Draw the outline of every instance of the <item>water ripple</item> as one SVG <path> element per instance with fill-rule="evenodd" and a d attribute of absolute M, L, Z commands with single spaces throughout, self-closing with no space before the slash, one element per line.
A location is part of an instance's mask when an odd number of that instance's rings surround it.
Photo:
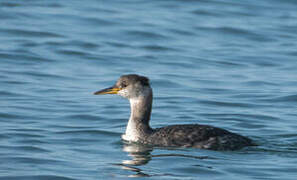
<path fill-rule="evenodd" d="M 0 5 L 0 100 L 0 162 L 0 179 L 108 179 L 125 179 L 129 177 L 146 177 L 156 179 L 241 179 L 296 179 L 297 168 L 296 104 L 297 100 L 296 73 L 296 1 L 267 0 L 259 1 L 236 1 L 232 0 L 192 1 L 176 0 L 170 1 L 98 1 L 94 0 L 80 1 L 19 1 L 1 0 Z M 138 145 L 127 145 L 121 141 L 129 116 L 129 102 L 114 96 L 93 96 L 92 92 L 112 85 L 121 74 L 136 73 L 150 77 L 155 96 L 152 113 L 152 127 L 158 127 L 173 124 L 184 124 L 197 123 L 213 125 L 248 136 L 256 142 L 258 146 L 231 152 L 220 152 L 195 149 L 167 148 L 143 148 Z"/>
<path fill-rule="evenodd" d="M 32 146 L 0 146 L 0 149 L 5 149 L 9 151 L 11 151 L 13 148 L 13 151 L 25 152 L 36 153 L 47 153 L 52 152 L 48 150 L 40 147 Z"/>
<path fill-rule="evenodd" d="M 132 36 L 135 38 L 140 38 L 149 39 L 151 42 L 151 39 L 161 40 L 164 39 L 164 40 L 168 39 L 168 37 L 164 35 L 159 34 L 161 33 L 156 33 L 148 31 L 139 31 L 133 30 L 135 31 L 129 30 L 131 31 L 127 31 L 127 35 Z"/>
<path fill-rule="evenodd" d="M 295 95 L 288 95 L 280 96 L 272 98 L 267 99 L 266 97 L 266 99 L 262 99 L 262 101 L 271 102 L 275 102 L 290 103 L 297 103 L 297 94 L 293 94 Z"/>
<path fill-rule="evenodd" d="M 119 137 L 120 133 L 111 132 L 107 131 L 97 130 L 70 130 L 68 131 L 61 131 L 56 133 L 59 134 L 64 134 L 79 135 L 100 135 L 115 136 Z"/>
<path fill-rule="evenodd" d="M 50 32 L 36 31 L 28 30 L 12 29 L 7 29 L 1 28 L 0 31 L 1 34 L 16 36 L 22 36 L 30 38 L 58 38 L 65 37 L 61 35 L 56 33 Z"/>
<path fill-rule="evenodd" d="M 6 180 L 10 179 L 8 180 L 78 180 L 76 179 L 67 177 L 67 176 L 50 175 L 37 175 L 33 176 L 6 176 L 0 177 L 0 179 Z"/>

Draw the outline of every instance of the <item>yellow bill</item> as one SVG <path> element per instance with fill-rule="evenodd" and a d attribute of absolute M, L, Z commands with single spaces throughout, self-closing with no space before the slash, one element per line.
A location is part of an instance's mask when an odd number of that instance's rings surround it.
<path fill-rule="evenodd" d="M 117 94 L 119 90 L 120 92 L 121 89 L 120 88 L 112 87 L 104 89 L 98 91 L 94 93 L 94 95 L 98 95 L 111 94 Z"/>

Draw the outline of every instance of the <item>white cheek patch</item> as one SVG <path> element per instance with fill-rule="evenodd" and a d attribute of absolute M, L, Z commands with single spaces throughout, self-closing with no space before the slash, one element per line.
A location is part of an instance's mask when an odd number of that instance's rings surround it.
<path fill-rule="evenodd" d="M 136 88 L 132 90 L 128 88 L 124 88 L 126 89 L 123 89 L 119 91 L 118 92 L 117 94 L 123 97 L 128 99 L 140 97 L 138 96 L 148 96 L 150 94 L 151 90 L 150 88 Z"/>
<path fill-rule="evenodd" d="M 118 92 L 117 94 L 125 98 L 128 98 L 128 94 L 129 94 L 127 90 L 128 89 L 123 89 L 119 91 Z"/>

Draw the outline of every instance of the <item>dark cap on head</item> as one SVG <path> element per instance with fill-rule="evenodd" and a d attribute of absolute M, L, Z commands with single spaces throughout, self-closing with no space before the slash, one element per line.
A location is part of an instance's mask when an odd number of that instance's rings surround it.
<path fill-rule="evenodd" d="M 124 87 L 129 85 L 130 83 L 134 83 L 139 82 L 144 86 L 149 86 L 149 79 L 147 77 L 138 75 L 136 74 L 129 74 L 125 75 L 122 75 L 117 82 L 116 85 L 120 87 Z"/>

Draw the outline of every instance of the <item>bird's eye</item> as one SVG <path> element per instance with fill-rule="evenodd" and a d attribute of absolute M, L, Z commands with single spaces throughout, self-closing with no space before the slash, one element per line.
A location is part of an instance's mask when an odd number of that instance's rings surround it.
<path fill-rule="evenodd" d="M 126 81 L 123 81 L 121 84 L 121 88 L 123 88 L 127 87 L 127 85 Z"/>

